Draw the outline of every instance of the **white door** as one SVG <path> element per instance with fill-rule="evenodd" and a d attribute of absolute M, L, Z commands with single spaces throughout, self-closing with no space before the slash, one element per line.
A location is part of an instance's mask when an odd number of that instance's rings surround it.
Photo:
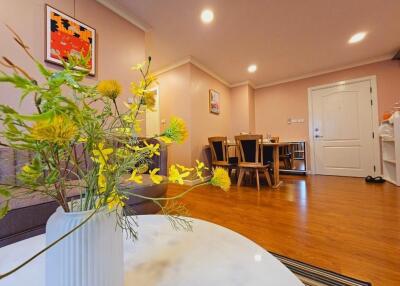
<path fill-rule="evenodd" d="M 371 80 L 364 81 L 346 83 L 334 86 L 311 90 L 312 116 L 312 124 L 313 142 L 315 173 L 325 175 L 333 175 L 363 177 L 369 175 L 373 175 L 375 170 L 374 163 L 374 152 L 372 98 Z"/>
<path fill-rule="evenodd" d="M 155 88 L 151 90 L 155 92 L 155 106 L 154 111 L 146 110 L 146 138 L 153 137 L 160 134 L 160 114 L 159 107 L 160 109 L 159 95 L 159 91 L 158 87 Z"/>

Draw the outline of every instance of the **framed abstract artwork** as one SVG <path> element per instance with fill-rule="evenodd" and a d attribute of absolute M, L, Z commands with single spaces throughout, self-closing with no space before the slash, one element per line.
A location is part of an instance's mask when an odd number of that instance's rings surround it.
<path fill-rule="evenodd" d="M 96 69 L 96 31 L 89 26 L 63 13 L 48 5 L 46 5 L 46 50 L 45 61 L 61 65 L 62 63 L 61 59 L 67 60 L 69 55 L 74 54 L 82 54 L 85 56 L 90 55 L 89 65 L 90 71 L 90 75 L 94 76 Z"/>
<path fill-rule="evenodd" d="M 210 113 L 216 114 L 220 114 L 220 93 L 215 90 L 210 89 L 209 92 L 209 109 Z"/>

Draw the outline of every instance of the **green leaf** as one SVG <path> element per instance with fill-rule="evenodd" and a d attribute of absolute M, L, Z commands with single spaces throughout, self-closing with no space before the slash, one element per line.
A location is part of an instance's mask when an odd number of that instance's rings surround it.
<path fill-rule="evenodd" d="M 0 219 L 4 218 L 9 211 L 10 210 L 9 203 L 7 200 L 3 207 L 0 207 Z"/>
<path fill-rule="evenodd" d="M 31 115 L 26 115 L 16 114 L 15 117 L 22 120 L 35 121 L 48 120 L 52 119 L 55 115 L 55 111 L 54 110 L 50 110 L 50 111 L 44 113 Z"/>
<path fill-rule="evenodd" d="M 38 67 L 39 70 L 44 77 L 48 78 L 54 73 L 44 67 L 40 62 L 36 61 L 36 63 Z"/>
<path fill-rule="evenodd" d="M 54 169 L 53 169 L 47 177 L 46 175 L 46 183 L 51 184 L 53 184 L 58 180 L 59 174 L 58 170 Z"/>
<path fill-rule="evenodd" d="M 0 187 L 0 196 L 7 198 L 11 197 L 11 195 L 10 191 L 3 187 Z"/>

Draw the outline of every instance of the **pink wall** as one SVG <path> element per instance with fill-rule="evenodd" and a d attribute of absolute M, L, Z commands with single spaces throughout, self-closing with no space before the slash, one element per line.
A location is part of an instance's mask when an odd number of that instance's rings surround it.
<path fill-rule="evenodd" d="M 97 72 L 96 77 L 87 77 L 86 83 L 95 84 L 98 80 L 107 79 L 118 79 L 125 87 L 119 103 L 120 104 L 130 96 L 129 89 L 130 81 L 138 79 L 131 68 L 134 64 L 142 62 L 145 58 L 145 37 L 144 32 L 100 4 L 93 0 L 77 0 L 75 10 L 75 18 L 96 29 L 97 33 Z M 45 2 L 68 15 L 74 16 L 74 0 L 14 0 L 12 1 L 1 1 L 0 18 L 0 56 L 6 56 L 22 66 L 31 74 L 39 80 L 39 75 L 34 66 L 14 42 L 10 33 L 2 23 L 10 25 L 24 40 L 30 47 L 32 52 L 40 61 L 44 61 L 45 45 L 45 14 Z M 32 103 L 28 102 L 18 107 L 18 98 L 15 90 L 9 86 L 0 85 L 0 103 L 7 104 L 21 109 L 24 113 L 33 111 Z M 56 69 L 60 67 L 49 64 L 45 65 Z"/>
<path fill-rule="evenodd" d="M 168 120 L 173 115 L 179 116 L 186 121 L 189 132 L 189 138 L 183 145 L 171 145 L 169 148 L 169 163 L 178 163 L 188 165 L 193 165 L 196 159 L 205 160 L 203 149 L 208 142 L 208 137 L 226 135 L 230 136 L 231 120 L 230 92 L 229 88 L 193 65 L 189 63 L 158 75 L 159 88 L 160 92 L 160 110 L 161 120 Z M 209 89 L 213 89 L 220 92 L 221 106 L 221 113 L 217 115 L 209 113 Z"/>
<path fill-rule="evenodd" d="M 204 72 L 193 65 L 191 65 L 191 86 L 190 90 L 191 106 L 191 159 L 193 165 L 196 159 L 199 159 L 205 162 L 205 155 L 203 151 L 205 145 L 208 144 L 208 137 L 215 136 L 231 136 L 230 132 L 231 124 L 231 104 L 230 89 L 219 81 Z M 214 89 L 220 93 L 221 109 L 219 115 L 213 114 L 209 112 L 209 89 Z"/>
<path fill-rule="evenodd" d="M 249 120 L 249 131 L 250 133 L 254 133 L 255 131 L 255 89 L 250 86 L 248 86 L 248 94 L 249 102 L 248 106 Z"/>
<path fill-rule="evenodd" d="M 374 75 L 377 75 L 377 88 L 379 117 L 381 118 L 383 111 L 389 111 L 394 103 L 400 100 L 400 66 L 398 62 L 390 61 L 385 61 L 376 63 L 309 78 L 255 90 L 255 116 L 256 132 L 263 134 L 270 133 L 275 136 L 279 136 L 284 139 L 308 139 L 308 88 L 315 86 Z M 288 118 L 304 118 L 306 122 L 291 124 L 287 123 Z"/>
<path fill-rule="evenodd" d="M 231 89 L 231 101 L 232 115 L 233 113 L 231 128 L 233 136 L 238 134 L 242 132 L 249 133 L 249 112 L 248 105 L 249 107 L 248 92 L 248 85 L 240 85 L 242 86 L 235 87 Z"/>
<path fill-rule="evenodd" d="M 239 86 L 230 89 L 231 98 L 232 114 L 232 119 L 231 128 L 233 136 L 240 134 L 241 132 L 250 133 L 255 133 L 255 110 L 254 89 L 247 84 Z"/>
<path fill-rule="evenodd" d="M 178 116 L 185 120 L 190 133 L 192 133 L 191 122 L 190 86 L 190 64 L 186 64 L 158 76 L 160 105 L 160 116 L 162 122 L 164 119 L 167 123 L 161 126 L 162 131 L 166 127 L 171 116 Z M 173 144 L 168 147 L 168 163 L 179 163 L 185 165 L 191 165 L 191 158 L 189 154 L 191 154 L 191 136 L 182 144 Z"/>

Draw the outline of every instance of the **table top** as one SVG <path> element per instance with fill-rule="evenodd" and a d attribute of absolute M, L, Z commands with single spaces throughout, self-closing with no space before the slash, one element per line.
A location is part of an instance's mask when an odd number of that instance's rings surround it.
<path fill-rule="evenodd" d="M 138 216 L 139 228 L 139 240 L 135 242 L 128 240 L 124 241 L 125 285 L 158 286 L 173 286 L 240 285 L 299 286 L 303 285 L 283 264 L 265 250 L 250 240 L 233 231 L 218 225 L 198 219 L 193 219 L 193 232 L 175 231 L 163 215 L 146 215 Z M 44 234 L 0 248 L 0 273 L 3 273 L 32 255 L 45 246 Z M 44 286 L 44 270 L 45 256 L 42 255 L 31 263 L 6 279 L 0 280 L 0 286 Z"/>

